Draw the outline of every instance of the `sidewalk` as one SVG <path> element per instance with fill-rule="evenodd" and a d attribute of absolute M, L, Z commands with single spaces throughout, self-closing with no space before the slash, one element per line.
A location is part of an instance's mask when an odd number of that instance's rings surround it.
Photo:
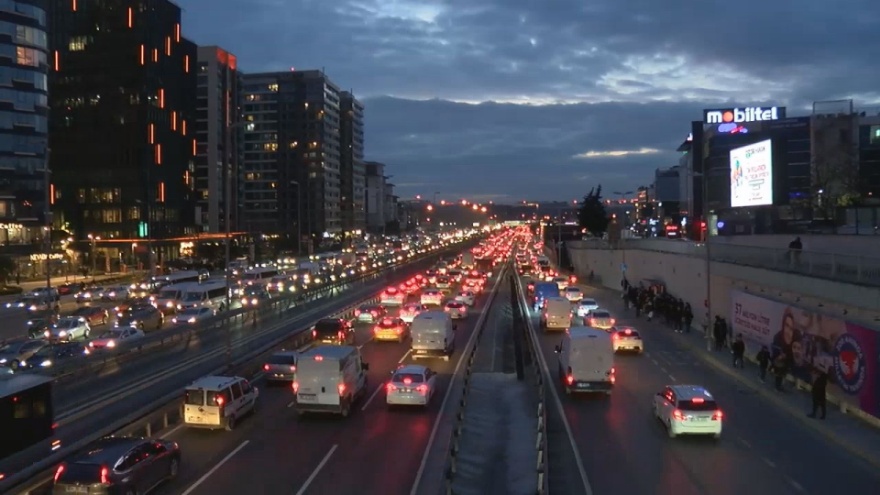
<path fill-rule="evenodd" d="M 766 383 L 759 381 L 754 356 L 745 356 L 750 365 L 743 370 L 731 367 L 729 351 L 709 351 L 705 334 L 700 327 L 688 333 L 677 333 L 662 323 L 660 319 L 656 319 L 651 323 L 646 322 L 639 324 L 658 332 L 666 332 L 678 343 L 686 347 L 701 361 L 738 382 L 741 386 L 746 387 L 788 413 L 825 438 L 880 469 L 880 420 L 863 412 L 833 406 L 840 405 L 838 399 L 828 396 L 828 414 L 826 420 L 817 420 L 806 416 L 811 404 L 809 385 L 789 376 L 786 380 L 786 393 L 781 393 L 774 390 L 770 376 Z M 589 285 L 592 290 L 598 292 L 604 301 L 614 300 L 612 311 L 622 311 L 623 305 L 620 298 L 620 292 L 600 286 Z"/>
<path fill-rule="evenodd" d="M 95 281 L 100 282 L 106 280 L 127 276 L 141 276 L 143 272 L 135 271 L 125 273 L 119 272 L 113 272 L 95 276 L 89 276 L 75 275 L 52 277 L 50 280 L 53 287 L 67 283 L 75 283 Z M 41 280 L 32 280 L 24 281 L 19 284 L 10 283 L 9 286 L 20 286 L 25 293 L 34 289 L 46 286 L 46 279 Z"/>

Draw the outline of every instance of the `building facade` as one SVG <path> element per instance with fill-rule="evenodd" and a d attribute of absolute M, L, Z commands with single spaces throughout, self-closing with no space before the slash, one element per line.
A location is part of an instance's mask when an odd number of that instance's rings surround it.
<path fill-rule="evenodd" d="M 313 242 L 342 234 L 341 214 L 340 141 L 340 91 L 323 72 L 315 70 L 302 71 L 247 74 L 243 77 L 244 151 L 242 177 L 242 227 L 251 232 L 269 232 L 290 237 Z"/>
<path fill-rule="evenodd" d="M 387 196 L 386 191 L 386 187 L 385 164 L 377 162 L 369 161 L 365 163 L 366 185 L 366 215 L 367 229 L 373 232 L 382 232 L 387 222 L 385 215 L 387 210 L 385 204 Z"/>
<path fill-rule="evenodd" d="M 355 235 L 366 228 L 366 214 L 365 197 L 366 181 L 364 159 L 364 105 L 348 92 L 342 92 L 340 100 L 341 134 L 340 173 L 341 177 L 340 181 L 341 195 L 340 199 L 342 228 L 344 232 Z"/>
<path fill-rule="evenodd" d="M 198 61 L 196 119 L 197 152 L 195 162 L 195 178 L 196 221 L 201 231 L 215 233 L 226 231 L 227 208 L 230 222 L 229 230 L 234 232 L 238 229 L 239 215 L 238 207 L 239 201 L 240 165 L 243 159 L 240 92 L 241 84 L 241 74 L 237 69 L 237 59 L 234 55 L 217 46 L 203 46 L 198 48 Z"/>
<path fill-rule="evenodd" d="M 181 8 L 167 0 L 120 0 L 112 2 L 73 2 L 66 0 L 52 0 L 50 26 L 51 70 L 49 75 L 50 101 L 50 144 L 56 221 L 80 240 L 92 235 L 107 240 L 165 239 L 195 233 L 193 194 L 196 146 L 195 117 L 197 57 L 196 46 L 181 35 Z"/>
<path fill-rule="evenodd" d="M 0 46 L 8 54 L 0 59 L 0 133 L 0 221 L 4 226 L 0 231 L 0 246 L 33 246 L 40 250 L 39 239 L 46 209 L 46 179 L 48 116 L 47 77 L 51 61 L 49 54 L 47 31 L 47 12 L 48 4 L 46 0 L 6 0 L 0 4 L 0 24 L 3 28 L 0 38 Z"/>

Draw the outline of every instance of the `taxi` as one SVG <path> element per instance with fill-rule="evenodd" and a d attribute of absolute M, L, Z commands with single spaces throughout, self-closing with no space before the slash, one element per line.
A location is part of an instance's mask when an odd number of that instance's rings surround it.
<path fill-rule="evenodd" d="M 408 335 L 409 329 L 408 325 L 401 318 L 391 317 L 384 317 L 373 327 L 373 338 L 377 341 L 390 341 L 403 342 Z"/>
<path fill-rule="evenodd" d="M 626 326 L 612 328 L 612 347 L 614 352 L 629 351 L 641 354 L 643 351 L 643 341 L 639 333 L 635 328 Z"/>

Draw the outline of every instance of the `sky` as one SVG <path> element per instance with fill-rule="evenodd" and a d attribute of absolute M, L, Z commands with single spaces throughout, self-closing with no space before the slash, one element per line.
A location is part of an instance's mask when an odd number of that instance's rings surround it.
<path fill-rule="evenodd" d="M 601 183 L 607 197 L 652 183 L 654 170 L 678 164 L 676 149 L 689 133 L 690 121 L 702 119 L 702 109 L 769 104 L 788 106 L 788 116 L 809 115 L 813 101 L 853 99 L 858 108 L 880 108 L 880 43 L 876 43 L 880 6 L 875 0 L 741 0 L 737 2 L 670 0 L 176 0 L 184 10 L 183 34 L 200 45 L 216 44 L 234 53 L 243 72 L 322 68 L 339 87 L 352 90 L 365 104 L 366 159 L 384 162 L 399 195 L 502 202 L 576 199 Z"/>

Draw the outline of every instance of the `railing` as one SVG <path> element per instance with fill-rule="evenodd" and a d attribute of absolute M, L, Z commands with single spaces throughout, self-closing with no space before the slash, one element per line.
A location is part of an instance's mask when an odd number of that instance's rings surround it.
<path fill-rule="evenodd" d="M 880 258 L 804 250 L 799 253 L 793 253 L 788 249 L 712 243 L 710 252 L 712 261 L 753 267 L 863 285 L 880 287 Z M 698 257 L 705 257 L 705 244 L 678 240 L 660 239 L 626 239 L 613 244 L 603 241 L 576 241 L 567 243 L 567 248 L 572 250 L 609 249 L 644 250 Z"/>

